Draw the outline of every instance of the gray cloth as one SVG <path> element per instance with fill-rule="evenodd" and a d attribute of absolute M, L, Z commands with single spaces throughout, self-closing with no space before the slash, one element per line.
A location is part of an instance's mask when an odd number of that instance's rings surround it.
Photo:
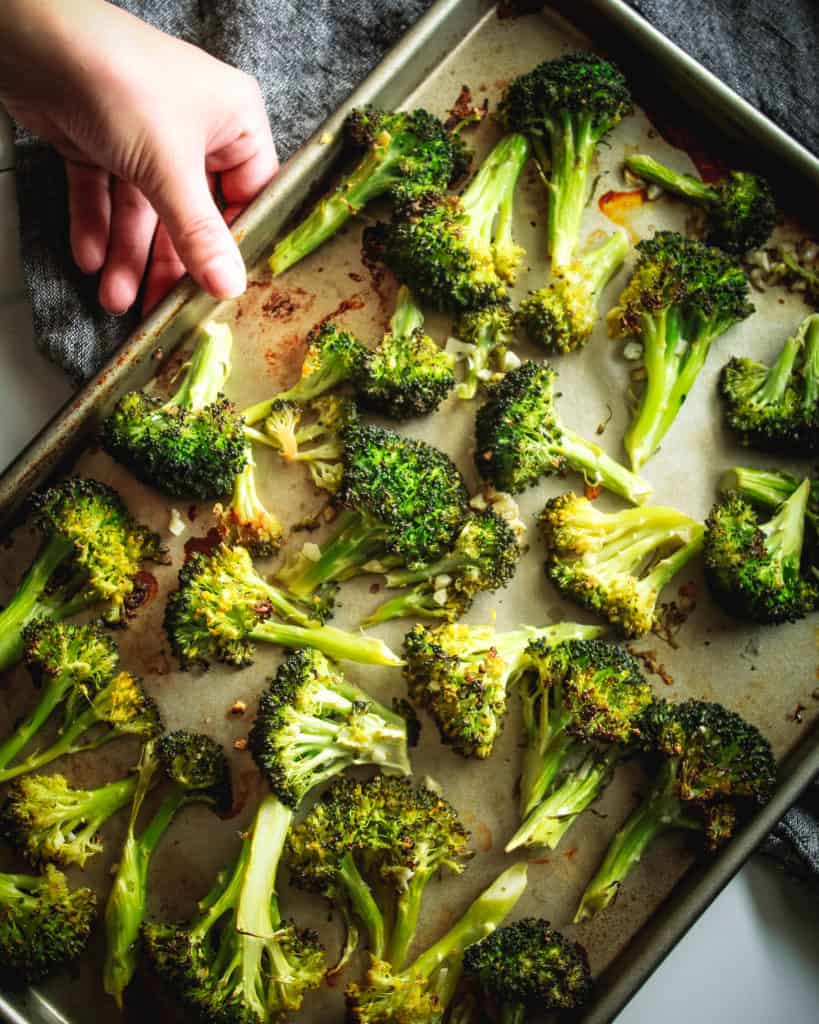
<path fill-rule="evenodd" d="M 348 94 L 411 23 L 429 6 L 432 0 L 359 0 L 354 4 L 316 0 L 308 5 L 298 0 L 119 0 L 120 5 L 160 28 L 200 46 L 255 75 L 261 84 L 280 154 L 286 158 Z M 819 153 L 819 64 L 813 59 L 819 43 L 819 7 L 811 0 L 630 0 L 635 9 L 813 151 Z M 36 338 L 48 355 L 79 380 L 93 373 L 135 326 L 136 313 L 117 318 L 102 314 L 96 303 L 96 280 L 82 276 L 73 265 L 69 251 L 64 175 L 60 161 L 43 145 L 20 131 L 17 145 L 18 185 L 24 270 L 32 302 Z M 819 789 L 815 789 L 802 808 L 792 810 L 770 839 L 766 850 L 803 873 L 819 875 Z"/>

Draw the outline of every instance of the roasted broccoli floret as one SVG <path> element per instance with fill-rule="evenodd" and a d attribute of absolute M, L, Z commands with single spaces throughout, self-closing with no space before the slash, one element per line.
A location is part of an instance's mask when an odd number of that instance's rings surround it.
<path fill-rule="evenodd" d="M 63 775 L 32 774 L 16 780 L 9 789 L 0 817 L 0 834 L 23 853 L 28 861 L 37 866 L 49 862 L 64 866 L 76 864 L 83 868 L 87 860 L 104 849 L 99 834 L 105 822 L 132 799 L 136 786 L 136 776 L 132 775 L 91 790 L 73 788 Z"/>
<path fill-rule="evenodd" d="M 318 559 L 308 558 L 302 553 L 278 575 L 293 594 L 304 597 L 328 582 L 348 579 L 372 568 L 380 572 L 382 564 L 411 566 L 436 560 L 450 548 L 468 515 L 468 493 L 459 471 L 445 454 L 424 442 L 405 437 L 384 428 L 352 422 L 343 427 L 343 477 L 335 501 L 345 509 L 331 538 L 321 546 Z"/>
<path fill-rule="evenodd" d="M 460 343 L 459 351 L 465 358 L 466 368 L 463 380 L 456 386 L 456 393 L 459 398 L 466 400 L 474 398 L 480 382 L 490 380 L 509 369 L 505 364 L 507 352 L 514 338 L 514 315 L 509 302 L 498 302 L 475 310 L 470 310 L 461 314 L 455 327 L 455 332 Z"/>
<path fill-rule="evenodd" d="M 582 348 L 589 339 L 597 319 L 597 301 L 601 292 L 622 266 L 629 250 L 629 242 L 623 231 L 616 231 L 598 247 L 576 258 L 554 272 L 551 282 L 546 286 L 530 294 L 520 302 L 517 318 L 531 342 L 551 352 L 566 353 Z"/>
<path fill-rule="evenodd" d="M 312 789 L 354 765 L 375 765 L 388 774 L 408 775 L 410 771 L 406 720 L 376 701 L 363 690 L 346 680 L 337 666 L 317 650 L 305 649 L 289 653 L 260 699 L 258 712 L 248 739 L 248 746 L 257 764 L 279 799 L 295 809 Z"/>
<path fill-rule="evenodd" d="M 609 331 L 612 337 L 637 339 L 643 346 L 642 360 L 647 382 L 624 440 L 633 467 L 636 471 L 656 452 L 695 383 L 713 341 L 754 311 L 748 299 L 749 285 L 740 265 L 717 249 L 664 230 L 637 244 L 638 260 L 631 279 L 608 316 Z"/>
<path fill-rule="evenodd" d="M 597 873 L 587 887 L 575 917 L 576 923 L 590 917 L 611 904 L 632 867 L 637 863 L 654 837 L 671 828 L 702 832 L 707 850 L 714 851 L 730 839 L 743 812 L 768 801 L 776 780 L 776 764 L 769 743 L 754 726 L 719 704 L 693 700 L 678 704 L 656 701 L 643 720 L 645 746 L 657 754 L 659 769 L 652 790 L 613 839 Z"/>
<path fill-rule="evenodd" d="M 380 224 L 365 233 L 365 245 L 371 256 L 383 260 L 401 281 L 407 282 L 421 299 L 438 309 L 456 312 L 490 304 L 506 298 L 508 284 L 513 283 L 524 252 L 512 238 L 512 216 L 517 179 L 529 155 L 529 146 L 523 134 L 509 134 L 499 141 L 484 161 L 475 177 L 460 197 L 449 195 L 429 195 L 416 202 L 403 204 L 389 224 Z"/>
<path fill-rule="evenodd" d="M 47 865 L 43 874 L 36 876 L 0 873 L 0 903 L 3 909 L 0 915 L 0 983 L 16 990 L 41 981 L 80 955 L 85 949 L 96 914 L 96 897 L 92 890 L 85 888 L 70 889 L 64 875 L 52 865 Z"/>
<path fill-rule="evenodd" d="M 279 1024 L 300 1007 L 305 992 L 320 986 L 326 969 L 323 951 L 314 932 L 303 931 L 281 917 L 276 887 L 278 867 L 293 813 L 270 795 L 262 799 L 234 864 L 220 873 L 210 893 L 199 904 L 199 914 L 193 921 L 178 923 L 148 922 L 143 927 L 143 939 L 147 957 L 155 972 L 186 1009 L 186 1018 L 201 1024 Z"/>
<path fill-rule="evenodd" d="M 0 769 L 0 783 L 36 771 L 60 757 L 98 748 L 123 736 L 132 735 L 150 739 L 162 731 L 159 709 L 144 690 L 140 681 L 126 672 L 120 672 L 100 687 L 92 678 L 77 684 L 65 699 L 62 723 L 56 738 L 50 744 L 35 750 L 25 758 Z"/>
<path fill-rule="evenodd" d="M 234 480 L 232 500 L 228 506 L 217 504 L 214 509 L 219 536 L 227 545 L 240 545 L 257 557 L 269 557 L 279 549 L 283 541 L 283 529 L 278 517 L 266 508 L 258 495 L 254 461 L 252 451 L 248 448 L 246 465 Z"/>
<path fill-rule="evenodd" d="M 764 451 L 778 451 L 795 455 L 810 455 L 819 450 L 819 314 L 811 314 L 786 342 L 780 354 L 771 366 L 746 357 L 733 357 L 723 368 L 720 379 L 720 392 L 728 425 L 739 434 L 742 442 Z"/>
<path fill-rule="evenodd" d="M 346 993 L 349 1020 L 355 1024 L 439 1024 L 444 1018 L 455 994 L 461 976 L 464 953 L 470 947 L 493 933 L 515 906 L 526 888 L 527 864 L 516 864 L 504 871 L 473 903 L 445 935 L 401 971 L 395 970 L 385 961 L 373 960 L 363 985 L 351 984 Z"/>
<path fill-rule="evenodd" d="M 471 605 L 476 593 L 502 588 L 513 578 L 521 552 L 516 533 L 507 521 L 488 507 L 470 514 L 456 540 L 452 550 L 436 561 L 411 568 L 400 568 L 386 573 L 385 584 L 387 588 L 401 588 L 401 593 L 386 600 L 364 621 L 364 626 L 408 616 L 443 619 L 450 622 L 460 617 Z"/>
<path fill-rule="evenodd" d="M 547 548 L 546 575 L 564 596 L 605 617 L 627 637 L 638 637 L 652 629 L 656 607 L 662 588 L 702 549 L 704 526 L 673 508 L 652 505 L 608 514 L 597 510 L 591 501 L 568 492 L 547 503 L 539 518 L 539 524 Z"/>
<path fill-rule="evenodd" d="M 286 647 L 313 647 L 333 657 L 367 663 L 393 665 L 401 663 L 383 641 L 364 635 L 354 634 L 319 624 L 328 612 L 328 596 L 321 592 L 306 600 L 295 599 L 267 582 L 256 572 L 248 552 L 244 548 L 221 545 L 208 554 L 198 552 L 184 564 L 179 575 L 179 588 L 168 597 L 164 625 L 174 653 L 184 668 L 217 660 L 239 666 L 251 664 L 257 643 L 270 643 Z"/>
<path fill-rule="evenodd" d="M 91 608 L 109 624 L 125 622 L 129 613 L 129 603 L 137 587 L 136 579 L 144 561 L 164 559 L 164 551 L 158 536 L 134 520 L 116 492 L 107 486 L 94 480 L 70 478 L 34 496 L 31 501 L 33 511 L 32 522 L 43 538 L 40 549 L 15 593 L 0 614 L 0 672 L 17 663 L 23 655 L 23 631 L 26 624 L 38 619 L 62 620 Z"/>
<path fill-rule="evenodd" d="M 204 803 L 223 813 L 230 809 L 232 802 L 230 769 L 222 747 L 207 736 L 179 729 L 162 737 L 156 744 L 149 742 L 143 749 L 129 823 L 108 899 L 105 915 L 106 948 L 103 971 L 104 988 L 121 1009 L 123 993 L 132 979 L 138 960 L 140 931 L 147 907 L 149 865 L 154 852 L 178 811 L 185 805 L 196 802 Z M 138 833 L 137 822 L 145 798 L 161 772 L 168 784 L 163 800 L 146 825 Z"/>
<path fill-rule="evenodd" d="M 625 78 L 615 66 L 590 53 L 578 53 L 542 63 L 530 72 L 519 77 L 508 87 L 501 102 L 499 113 L 506 126 L 528 136 L 549 196 L 547 247 L 553 268 L 561 268 L 570 263 L 579 238 L 582 217 L 588 198 L 592 163 L 599 143 L 623 117 L 632 113 L 632 101 Z"/>
<path fill-rule="evenodd" d="M 433 715 L 444 743 L 451 744 L 461 755 L 485 758 L 490 756 L 506 715 L 509 689 L 530 665 L 529 648 L 534 641 L 541 640 L 544 645 L 557 644 L 570 639 L 594 638 L 602 632 L 600 628 L 570 623 L 538 628 L 527 626 L 506 633 L 496 633 L 493 627 L 455 624 L 432 628 L 416 625 L 404 638 L 404 675 L 408 685 L 410 698 L 423 706 Z"/>
<path fill-rule="evenodd" d="M 424 317 L 409 289 L 403 285 L 398 292 L 395 311 L 390 322 L 390 328 L 374 351 L 368 352 L 356 388 L 357 398 L 363 407 L 396 420 L 425 415 L 434 412 L 455 386 L 453 369 L 454 359 L 423 331 Z"/>
<path fill-rule="evenodd" d="M 345 777 L 335 779 L 305 819 L 288 836 L 287 857 L 291 881 L 300 888 L 319 893 L 341 912 L 348 933 L 336 972 L 340 970 L 358 946 L 358 919 L 364 925 L 372 958 L 389 962 L 394 970 L 402 968 L 418 923 L 423 893 L 433 876 L 444 870 L 460 874 L 469 856 L 468 835 L 451 805 L 424 786 L 414 787 L 408 780 L 378 775 L 365 783 Z"/>
<path fill-rule="evenodd" d="M 466 950 L 463 963 L 463 976 L 467 983 L 497 1008 L 501 1024 L 521 1024 L 545 1012 L 574 1009 L 583 1005 L 591 990 L 592 980 L 587 954 L 582 946 L 568 939 L 543 919 L 525 918 L 500 928 Z"/>
<path fill-rule="evenodd" d="M 521 825 L 506 847 L 507 853 L 522 846 L 542 845 L 555 849 L 576 818 L 592 804 L 608 783 L 617 764 L 630 754 L 641 735 L 641 716 L 652 699 L 652 691 L 633 656 L 620 646 L 597 640 L 579 640 L 552 647 L 536 642 L 528 652 L 535 669 L 518 685 L 522 703 L 526 748 L 521 785 Z M 575 767 L 566 768 L 569 757 L 576 759 Z"/>
<path fill-rule="evenodd" d="M 783 503 L 771 519 L 761 522 L 757 513 L 745 499 L 737 495 L 725 496 L 712 510 L 706 524 L 704 552 L 706 579 L 713 596 L 726 611 L 740 618 L 762 624 L 775 624 L 799 620 L 813 610 L 819 600 L 819 584 L 802 569 L 806 511 L 811 489 L 811 482 L 806 478 Z"/>
<path fill-rule="evenodd" d="M 749 467 L 734 467 L 725 472 L 720 481 L 720 492 L 725 495 L 735 494 L 754 505 L 764 508 L 776 509 L 794 493 L 802 482 L 802 478 L 782 471 L 761 470 Z M 819 481 L 812 480 L 805 516 L 814 533 L 819 532 Z"/>
<path fill-rule="evenodd" d="M 332 237 L 352 217 L 358 214 L 373 199 L 386 194 L 398 203 L 413 200 L 430 192 L 441 192 L 460 177 L 468 165 L 467 150 L 457 134 L 448 132 L 438 119 L 421 108 L 413 112 L 386 112 L 370 106 L 352 112 L 344 126 L 347 142 L 359 158 L 354 168 L 343 175 L 340 181 L 291 232 L 278 242 L 269 260 L 273 275 L 279 275 Z"/>
<path fill-rule="evenodd" d="M 490 388 L 487 400 L 477 413 L 475 428 L 476 441 L 475 464 L 479 473 L 501 490 L 517 493 L 534 484 L 542 477 L 562 473 L 570 468 L 582 474 L 589 485 L 599 485 L 638 505 L 650 498 L 651 486 L 610 457 L 598 446 L 563 426 L 554 405 L 554 387 L 556 372 L 548 365 L 526 361 Z"/>
<path fill-rule="evenodd" d="M 222 392 L 230 370 L 231 332 L 228 325 L 210 322 L 203 329 L 177 391 L 166 401 L 141 391 L 129 392 L 121 398 L 102 426 L 102 444 L 106 452 L 128 469 L 140 480 L 171 496 L 190 497 L 206 500 L 230 493 L 235 478 L 245 464 L 246 450 L 242 419 Z"/>
<path fill-rule="evenodd" d="M 626 167 L 645 181 L 657 184 L 667 191 L 690 201 L 706 209 L 709 215 L 710 227 L 708 242 L 738 257 L 765 244 L 774 229 L 777 217 L 776 202 L 770 185 L 766 179 L 757 174 L 741 171 L 732 171 L 722 180 L 713 184 L 708 184 L 690 175 L 672 170 L 648 155 L 636 153 L 628 155 L 625 160 Z"/>

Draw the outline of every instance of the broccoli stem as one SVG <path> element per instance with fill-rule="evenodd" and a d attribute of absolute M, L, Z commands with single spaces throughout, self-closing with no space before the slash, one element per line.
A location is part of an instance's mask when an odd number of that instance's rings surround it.
<path fill-rule="evenodd" d="M 576 769 L 567 773 L 558 787 L 530 812 L 505 848 L 508 853 L 522 846 L 545 846 L 551 849 L 556 849 L 562 838 L 580 814 L 588 808 L 600 794 L 610 778 L 614 768 L 623 755 L 620 748 L 612 746 L 605 751 L 590 750 Z"/>
<path fill-rule="evenodd" d="M 319 559 L 302 566 L 294 574 L 286 573 L 281 576 L 292 593 L 299 597 L 306 597 L 324 582 L 347 579 L 357 574 L 363 566 L 385 552 L 383 533 L 377 525 L 355 512 L 347 510 L 340 516 L 337 529 L 328 542 L 322 546 Z"/>
<path fill-rule="evenodd" d="M 598 295 L 622 266 L 630 248 L 629 240 L 623 231 L 617 230 L 607 237 L 605 241 L 589 252 L 581 256 L 579 260 L 583 268 L 585 283 L 594 298 Z"/>
<path fill-rule="evenodd" d="M 754 404 L 763 405 L 774 404 L 781 399 L 789 385 L 795 361 L 802 347 L 801 339 L 798 335 L 790 338 L 785 342 L 781 352 L 766 374 L 764 383 L 755 394 L 753 398 Z"/>
<path fill-rule="evenodd" d="M 691 531 L 692 536 L 687 542 L 659 561 L 650 572 L 640 579 L 639 586 L 649 589 L 658 594 L 671 580 L 681 568 L 702 549 L 704 541 L 704 528 L 698 523 Z"/>
<path fill-rule="evenodd" d="M 534 149 L 549 196 L 547 231 L 547 249 L 554 270 L 570 263 L 580 232 L 582 218 L 588 197 L 588 183 L 591 164 L 596 151 L 597 137 L 590 117 L 582 116 L 574 117 L 566 112 L 561 118 L 561 123 L 550 126 L 549 136 L 550 144 L 548 154 L 539 136 L 533 139 Z"/>
<path fill-rule="evenodd" d="M 475 335 L 475 340 L 471 350 L 467 356 L 463 380 L 457 385 L 456 394 L 460 399 L 469 400 L 475 397 L 481 378 L 482 372 L 488 368 L 492 354 L 498 347 L 498 338 L 499 328 L 495 322 L 491 321 L 481 325 Z"/>
<path fill-rule="evenodd" d="M 6 768 L 9 764 L 40 730 L 55 709 L 63 700 L 72 686 L 73 678 L 69 673 L 64 673 L 48 681 L 35 708 L 0 745 L 0 769 Z"/>
<path fill-rule="evenodd" d="M 358 635 L 343 631 L 334 627 L 324 626 L 309 628 L 277 622 L 261 622 L 250 632 L 249 639 L 290 648 L 311 647 L 337 660 L 349 660 L 364 664 L 399 666 L 404 664 L 382 640 L 362 634 Z"/>
<path fill-rule="evenodd" d="M 767 507 L 777 507 L 795 492 L 799 484 L 798 479 L 788 474 L 743 467 L 735 467 L 725 472 L 720 481 L 720 492 L 725 493 L 736 492 L 749 501 Z"/>
<path fill-rule="evenodd" d="M 64 830 L 75 834 L 75 838 L 72 842 L 81 848 L 93 841 L 106 821 L 133 799 L 138 783 L 138 776 L 133 775 L 124 779 L 115 781 L 93 790 L 81 792 L 71 806 L 70 813 L 63 816 L 60 823 Z"/>
<path fill-rule="evenodd" d="M 8 605 L 0 613 L 0 671 L 6 670 L 21 660 L 23 652 L 22 631 L 26 624 L 38 614 L 53 618 L 62 617 L 57 610 L 39 602 L 55 570 L 72 554 L 74 547 L 72 543 L 58 535 L 53 535 L 45 542 Z"/>
<path fill-rule="evenodd" d="M 717 190 L 691 175 L 673 170 L 646 154 L 631 154 L 626 157 L 625 164 L 632 172 L 645 181 L 659 185 L 667 191 L 707 207 L 720 202 Z"/>
<path fill-rule="evenodd" d="M 374 959 L 384 959 L 386 947 L 386 931 L 384 918 L 373 896 L 371 889 L 358 870 L 352 852 L 348 850 L 344 855 L 339 866 L 339 875 L 344 885 L 353 909 L 367 929 L 370 953 Z M 342 954 L 342 962 L 346 958 Z"/>
<path fill-rule="evenodd" d="M 442 605 L 437 602 L 433 592 L 424 586 L 420 586 L 394 596 L 385 601 L 361 622 L 363 627 L 368 627 L 395 619 L 416 616 L 424 618 L 448 618 L 450 613 L 446 605 Z"/>
<path fill-rule="evenodd" d="M 783 504 L 774 517 L 759 527 L 765 538 L 765 547 L 772 559 L 779 561 L 786 578 L 789 574 L 798 575 L 804 538 L 804 526 L 808 500 L 810 493 L 810 481 L 806 478 Z"/>
<path fill-rule="evenodd" d="M 391 932 L 386 954 L 386 959 L 392 966 L 398 972 L 405 964 L 408 952 L 418 926 L 423 894 L 430 877 L 429 873 L 417 870 L 397 899 L 395 918 Z"/>
<path fill-rule="evenodd" d="M 232 344 L 232 332 L 227 324 L 210 321 L 203 328 L 191 359 L 178 390 L 166 404 L 164 408 L 182 407 L 194 412 L 202 409 L 214 402 L 223 389 L 231 368 L 230 359 Z"/>
<path fill-rule="evenodd" d="M 644 504 L 652 494 L 651 486 L 605 453 L 602 448 L 564 427 L 561 431 L 559 447 L 572 469 L 583 474 L 588 484 L 595 486 L 600 485 L 636 505 Z"/>
<path fill-rule="evenodd" d="M 607 907 L 615 898 L 622 883 L 654 838 L 668 829 L 681 828 L 700 829 L 699 824 L 686 817 L 682 804 L 674 792 L 676 766 L 673 761 L 664 764 L 650 794 L 632 814 L 613 839 L 600 866 L 584 892 L 573 923 L 580 923 Z"/>
<path fill-rule="evenodd" d="M 565 732 L 565 727 L 569 719 L 568 715 L 558 713 L 546 728 L 546 735 L 542 737 L 542 742 L 536 746 L 528 747 L 524 756 L 524 764 L 521 780 L 521 816 L 525 819 L 541 801 L 550 788 L 567 757 L 575 745 L 575 741 Z"/>
<path fill-rule="evenodd" d="M 423 328 L 424 320 L 423 314 L 416 303 L 411 291 L 406 285 L 401 285 L 396 296 L 396 305 L 390 321 L 390 333 L 397 338 L 409 338 L 418 330 Z"/>
<path fill-rule="evenodd" d="M 819 313 L 809 317 L 802 326 L 799 333 L 804 342 L 804 357 L 801 371 L 804 383 L 803 408 L 812 415 L 819 402 Z"/>

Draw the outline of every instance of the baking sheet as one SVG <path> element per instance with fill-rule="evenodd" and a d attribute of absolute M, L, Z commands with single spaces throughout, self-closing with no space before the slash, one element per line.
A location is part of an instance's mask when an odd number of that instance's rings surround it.
<path fill-rule="evenodd" d="M 653 677 L 657 692 L 674 699 L 695 696 L 719 700 L 762 727 L 780 757 L 791 751 L 817 718 L 815 621 L 760 631 L 728 620 L 708 599 L 696 568 L 678 577 L 698 595 L 696 607 L 671 647 L 654 635 L 636 646 L 653 650 L 674 683 Z M 307 330 L 329 315 L 373 346 L 389 318 L 395 287 L 388 276 L 375 280 L 360 259 L 361 221 L 275 282 L 262 265 L 253 273 L 247 295 L 215 311 L 235 331 L 234 370 L 227 391 L 240 407 L 282 388 L 298 375 Z M 208 532 L 210 506 L 176 503 L 189 529 L 178 539 L 167 534 L 168 503 L 140 485 L 100 452 L 88 452 L 77 461 L 76 472 L 105 480 L 120 490 L 136 516 L 164 534 L 171 548 L 172 566 L 155 569 L 159 593 L 119 637 L 125 666 L 142 673 L 163 708 L 167 726 L 206 730 L 230 747 L 249 730 L 257 695 L 279 660 L 276 650 L 260 648 L 255 665 L 239 671 L 220 666 L 203 673 L 178 673 L 161 629 L 164 596 L 174 584 L 186 540 Z M 680 418 L 642 474 L 655 486 L 655 498 L 702 519 L 710 508 L 721 469 L 737 463 L 764 465 L 766 460 L 738 447 L 723 430 L 715 390 L 719 368 L 736 351 L 768 360 L 806 312 L 799 298 L 774 288 L 754 297 L 758 313 L 718 342 Z M 431 883 L 419 937 L 419 949 L 441 932 L 497 873 L 514 860 L 501 851 L 517 824 L 513 790 L 520 763 L 518 716 L 514 707 L 490 761 L 467 761 L 440 745 L 434 726 L 425 715 L 421 744 L 413 754 L 415 775 L 436 778 L 473 833 L 476 858 L 462 877 Z M 491 12 L 403 104 L 445 113 L 465 81 L 494 107 L 506 81 L 540 61 L 589 44 L 554 15 L 500 21 Z M 196 806 L 181 814 L 152 865 L 151 913 L 165 917 L 186 916 L 234 849 L 262 786 L 248 753 L 231 750 L 239 811 L 225 823 Z M 625 766 L 599 803 L 575 825 L 558 850 L 544 857 L 530 851 L 530 889 L 515 913 L 544 915 L 563 929 L 613 832 L 631 808 L 643 780 L 636 764 Z M 584 353 L 557 358 L 561 413 L 566 423 L 622 459 L 621 438 L 628 420 L 625 398 L 631 367 L 600 324 Z M 669 836 L 652 846 L 613 908 L 582 926 L 564 929 L 587 946 L 596 974 L 605 969 L 654 914 L 692 861 L 684 836 Z M 477 600 L 466 621 L 484 622 L 495 616 L 498 628 L 590 617 L 560 599 L 542 577 L 542 546 L 530 527 L 529 550 L 509 590 Z M 112 1003 L 100 994 L 98 934 L 92 951 L 68 983 L 65 975 L 42 986 L 41 995 L 69 1021 L 107 1021 L 120 1019 Z M 624 187 L 619 169 L 624 149 L 641 148 L 683 170 L 694 170 L 686 154 L 667 145 L 640 113 L 620 124 L 600 153 L 596 194 Z M 289 527 L 320 508 L 325 498 L 311 488 L 301 467 L 283 467 L 275 455 L 261 450 L 257 455 L 262 496 Z M 437 444 L 455 458 L 473 488 L 479 486 L 471 462 L 472 424 L 477 404 L 450 400 L 436 416 L 400 429 Z M 545 196 L 531 166 L 522 177 L 516 236 L 529 252 L 516 291 L 519 295 L 544 281 Z M 124 741 L 58 766 L 77 784 L 94 784 L 119 776 L 133 763 L 137 748 Z M 663 227 L 684 228 L 692 210 L 664 197 L 631 216 L 628 227 L 641 236 Z M 284 888 L 284 912 L 320 930 L 333 957 L 340 933 L 320 903 Z M 346 584 L 335 624 L 350 629 L 382 599 L 365 579 Z M 8 729 L 34 696 L 25 672 L 10 673 L 0 700 L 0 729 Z M 400 671 L 347 665 L 349 676 L 383 700 L 405 693 Z M 106 853 L 72 878 L 104 889 L 125 821 L 118 819 L 106 828 Z M 36 542 L 25 530 L 17 533 L 0 570 L 4 597 L 13 590 Z M 302 1020 L 341 1019 L 341 985 L 307 996 Z M 582 481 L 546 481 L 519 500 L 527 525 L 546 499 Z M 593 202 L 583 227 L 587 238 L 613 227 Z M 497 127 L 486 121 L 471 137 L 482 156 L 500 134 Z M 376 630 L 397 650 L 409 623 L 399 621 Z M 157 387 L 164 388 L 183 358 L 181 351 L 160 365 Z M 134 988 L 134 1013 L 155 1012 L 147 986 Z M 429 332 L 443 343 L 451 330 L 447 317 L 429 316 Z M 627 268 L 610 285 L 601 305 L 608 309 L 628 275 Z M 247 701 L 250 711 L 240 720 L 228 713 L 236 698 Z M 23 1012 L 45 1020 L 39 995 Z M 287 550 L 295 550 L 307 536 L 295 534 Z M 801 723 L 792 717 L 797 703 L 805 706 Z M 161 1019 L 182 1019 L 172 1008 Z M 521 343 L 520 355 L 536 354 Z"/>

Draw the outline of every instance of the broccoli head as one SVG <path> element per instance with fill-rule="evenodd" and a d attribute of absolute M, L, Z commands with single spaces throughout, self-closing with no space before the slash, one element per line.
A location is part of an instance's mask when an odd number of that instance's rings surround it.
<path fill-rule="evenodd" d="M 254 461 L 252 451 L 248 449 L 246 465 L 234 480 L 232 499 L 228 506 L 217 504 L 214 508 L 217 530 L 222 541 L 229 545 L 240 545 L 257 557 L 270 557 L 279 549 L 283 541 L 283 531 L 281 523 L 275 514 L 267 510 L 258 494 Z"/>
<path fill-rule="evenodd" d="M 702 549 L 704 526 L 673 508 L 658 506 L 649 506 L 612 513 L 599 512 L 588 499 L 568 492 L 548 502 L 538 519 L 547 548 L 546 574 L 562 595 L 605 617 L 627 637 L 639 637 L 653 628 L 656 607 L 662 588 Z"/>
<path fill-rule="evenodd" d="M 620 465 L 600 448 L 562 425 L 554 405 L 554 384 L 557 374 L 549 365 L 526 361 L 505 375 L 501 381 L 490 388 L 487 400 L 477 413 L 475 427 L 476 442 L 475 463 L 478 472 L 499 489 L 517 493 L 536 483 L 541 477 L 564 473 L 569 468 L 583 474 L 589 485 L 600 485 L 636 504 L 645 502 L 651 494 L 650 485 Z"/>
<path fill-rule="evenodd" d="M 514 339 L 515 320 L 510 303 L 506 301 L 494 303 L 475 310 L 469 310 L 461 314 L 454 329 L 460 342 L 459 351 L 465 358 L 466 368 L 463 380 L 457 385 L 456 393 L 459 398 L 467 400 L 473 398 L 477 392 L 479 383 L 491 380 L 505 372 L 507 353 Z"/>
<path fill-rule="evenodd" d="M 763 624 L 774 624 L 801 619 L 813 610 L 819 600 L 819 585 L 802 570 L 806 511 L 811 489 L 810 481 L 805 479 L 783 503 L 771 519 L 762 522 L 753 507 L 739 495 L 727 495 L 713 508 L 706 524 L 704 552 L 707 581 L 714 597 L 724 609 L 742 619 Z"/>
<path fill-rule="evenodd" d="M 657 700 L 644 715 L 645 747 L 654 753 L 660 766 L 650 793 L 615 836 L 598 871 L 584 893 L 575 921 L 582 921 L 610 905 L 631 869 L 639 860 L 653 839 L 664 831 L 677 828 L 700 832 L 708 849 L 714 851 L 732 836 L 738 819 L 749 810 L 768 802 L 776 780 L 776 765 L 769 743 L 754 726 L 719 704 L 690 699 L 678 705 Z"/>
<path fill-rule="evenodd" d="M 737 256 L 764 245 L 774 229 L 777 217 L 775 197 L 768 181 L 759 175 L 745 171 L 730 171 L 724 179 L 713 184 L 707 184 L 690 175 L 674 171 L 647 155 L 638 153 L 627 156 L 625 162 L 630 171 L 646 181 L 659 184 L 664 190 L 689 200 L 708 211 L 710 226 L 707 242 Z"/>

